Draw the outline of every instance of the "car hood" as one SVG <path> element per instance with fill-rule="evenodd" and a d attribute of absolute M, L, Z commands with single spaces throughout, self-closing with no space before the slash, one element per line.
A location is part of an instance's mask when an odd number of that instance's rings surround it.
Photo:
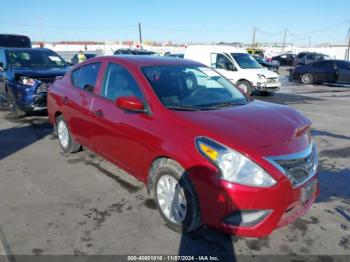
<path fill-rule="evenodd" d="M 25 76 L 35 78 L 46 77 L 44 78 L 50 77 L 54 78 L 54 77 L 63 75 L 68 71 L 69 67 L 64 67 L 66 68 L 40 68 L 34 69 L 20 68 L 16 68 L 13 70 L 15 75 L 18 76 Z"/>
<path fill-rule="evenodd" d="M 196 136 L 208 136 L 224 144 L 233 146 L 240 145 L 244 147 L 248 146 L 252 148 L 262 147 L 266 147 L 287 142 L 300 135 L 309 129 L 312 122 L 292 108 L 285 106 L 259 101 L 255 101 L 244 105 L 217 110 L 193 112 L 177 112 L 181 118 L 184 118 L 196 126 L 193 130 L 196 130 Z M 201 131 L 198 135 L 198 127 Z"/>
<path fill-rule="evenodd" d="M 255 69 L 246 69 L 244 70 L 248 70 L 253 73 L 263 75 L 267 78 L 274 78 L 279 77 L 278 74 L 275 73 L 265 68 L 259 68 Z"/>
<path fill-rule="evenodd" d="M 277 63 L 264 61 L 263 64 L 267 66 L 276 67 L 278 67 L 278 64 Z"/>

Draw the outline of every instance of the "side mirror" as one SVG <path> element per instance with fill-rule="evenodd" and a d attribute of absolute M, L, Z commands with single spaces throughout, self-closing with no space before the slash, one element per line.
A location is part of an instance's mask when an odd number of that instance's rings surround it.
<path fill-rule="evenodd" d="M 138 112 L 146 112 L 146 110 L 144 104 L 141 100 L 134 96 L 124 96 L 117 98 L 116 103 L 116 105 L 117 107 L 127 111 Z"/>
<path fill-rule="evenodd" d="M 5 71 L 4 65 L 3 62 L 0 62 L 0 70 L 1 72 Z"/>

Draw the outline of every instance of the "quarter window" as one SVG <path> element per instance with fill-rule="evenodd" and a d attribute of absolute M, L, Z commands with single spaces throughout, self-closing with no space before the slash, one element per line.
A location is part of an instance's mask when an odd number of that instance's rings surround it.
<path fill-rule="evenodd" d="M 110 63 L 107 67 L 104 78 L 103 86 L 101 91 L 101 95 L 106 98 L 113 101 L 122 96 L 134 96 L 144 101 L 142 93 L 133 77 L 129 72 L 129 71 L 120 65 L 116 64 Z"/>
<path fill-rule="evenodd" d="M 73 71 L 72 76 L 72 81 L 73 85 L 81 89 L 83 89 L 92 92 L 96 85 L 97 78 L 101 63 L 95 63 L 91 64 L 85 65 Z"/>

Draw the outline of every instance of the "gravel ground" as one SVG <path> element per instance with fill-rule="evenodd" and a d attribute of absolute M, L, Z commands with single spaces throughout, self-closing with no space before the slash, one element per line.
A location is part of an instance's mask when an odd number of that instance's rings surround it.
<path fill-rule="evenodd" d="M 129 175 L 90 152 L 83 151 L 73 155 L 64 155 L 59 148 L 58 141 L 51 136 L 52 130 L 45 115 L 34 115 L 19 119 L 14 119 L 10 116 L 6 103 L 2 101 L 0 110 L 0 254 L 6 254 L 10 256 L 0 258 L 15 261 L 14 255 L 80 255 L 105 254 L 200 255 L 227 255 L 238 259 L 259 255 L 323 255 L 323 261 L 336 261 L 334 255 L 350 255 L 350 249 L 350 102 L 350 87 L 325 85 L 315 86 L 306 86 L 296 83 L 289 83 L 286 77 L 282 76 L 282 89 L 272 96 L 256 97 L 256 99 L 288 105 L 304 113 L 313 123 L 312 133 L 318 143 L 320 156 L 319 178 L 321 189 L 321 193 L 317 201 L 308 213 L 289 226 L 276 230 L 268 237 L 262 239 L 234 237 L 208 228 L 202 228 L 190 234 L 183 235 L 175 233 L 166 227 L 157 210 L 153 201 L 148 195 L 144 186 Z M 281 75 L 286 75 L 286 70 L 282 69 Z"/>

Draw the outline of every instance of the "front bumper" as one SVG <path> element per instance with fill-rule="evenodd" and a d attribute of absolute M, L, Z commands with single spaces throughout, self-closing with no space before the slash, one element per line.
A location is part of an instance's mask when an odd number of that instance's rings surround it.
<path fill-rule="evenodd" d="M 43 85 L 38 84 L 31 87 L 27 87 L 19 85 L 15 86 L 14 90 L 14 94 L 16 102 L 16 106 L 22 110 L 27 112 L 38 111 L 46 110 L 47 108 L 47 92 L 46 88 L 44 89 L 40 87 Z"/>
<path fill-rule="evenodd" d="M 268 188 L 260 188 L 245 186 L 228 182 L 218 179 L 214 182 L 216 185 L 206 189 L 208 195 L 205 200 L 205 205 L 201 205 L 202 217 L 203 223 L 222 231 L 236 235 L 250 237 L 263 237 L 269 235 L 276 229 L 290 223 L 307 212 L 314 202 L 319 192 L 319 188 L 316 174 L 312 179 L 296 188 L 292 188 L 291 184 L 288 179 L 281 179 L 274 187 Z M 305 200 L 305 188 L 314 183 L 314 190 Z"/>
<path fill-rule="evenodd" d="M 273 82 L 258 82 L 254 85 L 254 89 L 259 90 L 257 91 L 270 92 L 275 92 L 279 90 L 281 85 L 280 81 L 275 81 Z"/>

